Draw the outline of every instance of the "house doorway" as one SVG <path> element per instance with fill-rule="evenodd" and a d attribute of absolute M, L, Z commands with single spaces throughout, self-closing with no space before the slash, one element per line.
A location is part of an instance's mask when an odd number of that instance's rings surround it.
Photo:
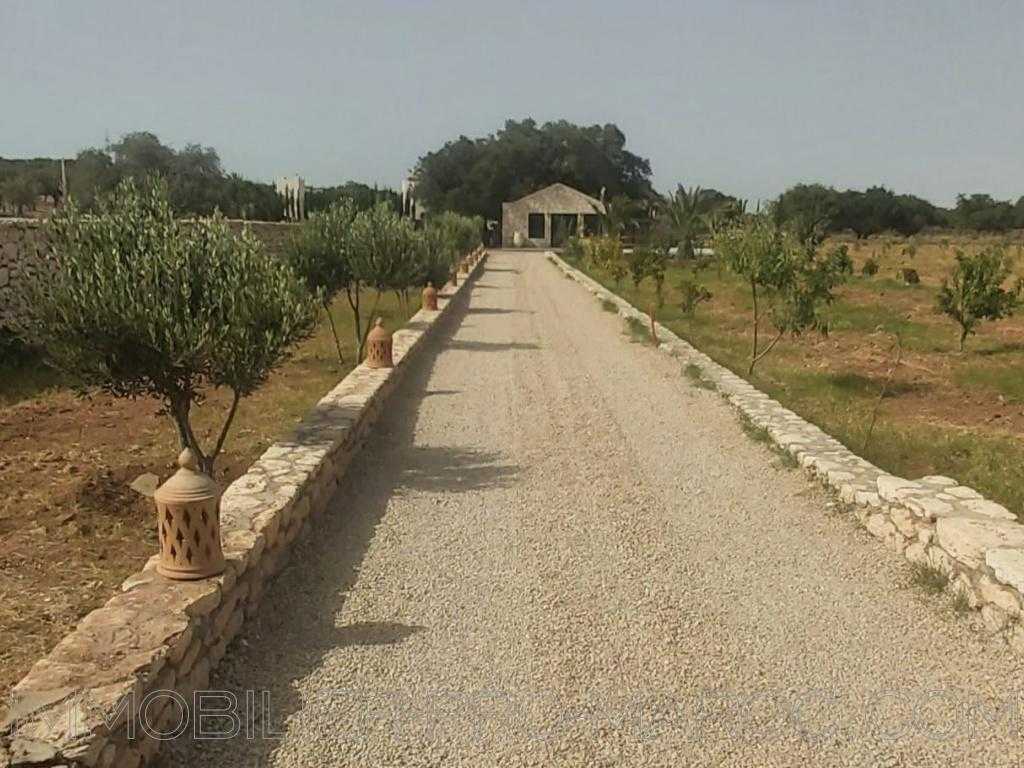
<path fill-rule="evenodd" d="M 578 214 L 561 214 L 553 213 L 550 215 L 551 221 L 551 234 L 550 243 L 552 248 L 559 248 L 564 247 L 570 237 L 575 236 L 577 232 L 578 218 Z"/>

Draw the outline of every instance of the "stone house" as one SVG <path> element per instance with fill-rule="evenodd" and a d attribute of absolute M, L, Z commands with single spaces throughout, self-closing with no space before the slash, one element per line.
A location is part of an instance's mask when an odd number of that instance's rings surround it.
<path fill-rule="evenodd" d="M 599 200 L 561 183 L 556 183 L 511 202 L 502 203 L 502 247 L 517 247 L 556 248 L 564 246 L 569 237 L 576 234 L 590 234 L 599 232 L 600 217 L 605 211 L 604 205 Z"/>

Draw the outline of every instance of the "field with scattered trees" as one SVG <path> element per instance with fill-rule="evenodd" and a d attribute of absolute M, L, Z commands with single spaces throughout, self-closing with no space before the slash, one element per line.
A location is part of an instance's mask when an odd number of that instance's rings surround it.
<path fill-rule="evenodd" d="M 153 502 L 144 493 L 169 476 L 181 448 L 192 448 L 203 468 L 223 486 L 241 474 L 270 443 L 284 434 L 359 361 L 370 326 L 379 316 L 390 331 L 402 325 L 419 309 L 421 290 L 430 281 L 441 287 L 480 240 L 481 222 L 455 214 L 440 215 L 418 230 L 385 201 L 361 210 L 355 201 L 342 199 L 298 225 L 274 249 L 257 239 L 248 227 L 236 232 L 220 215 L 195 221 L 177 219 L 166 182 L 127 179 L 88 208 L 71 201 L 46 222 L 47 241 L 60 255 L 54 270 L 19 288 L 22 313 L 14 329 L 22 344 L 4 347 L 0 365 L 0 481 L 5 489 L 0 518 L 0 694 L 84 614 L 105 602 L 117 585 L 156 550 Z"/>
<path fill-rule="evenodd" d="M 932 474 L 951 475 L 1020 514 L 1024 512 L 1024 376 L 1024 315 L 1015 314 L 1020 298 L 1018 280 L 1024 273 L 1024 240 L 1016 233 L 1007 236 L 941 234 L 905 238 L 895 235 L 826 237 L 814 249 L 822 263 L 828 254 L 844 254 L 848 262 L 795 287 L 784 279 L 771 286 L 775 265 L 768 261 L 758 297 L 759 339 L 754 361 L 754 296 L 748 270 L 742 270 L 742 254 L 728 253 L 719 235 L 720 256 L 668 257 L 653 271 L 635 265 L 645 259 L 643 250 L 621 253 L 622 266 L 611 266 L 583 242 L 567 250 L 567 258 L 640 308 L 651 311 L 673 331 L 884 469 L 911 478 Z M 792 278 L 797 285 L 809 277 L 804 274 Z"/>

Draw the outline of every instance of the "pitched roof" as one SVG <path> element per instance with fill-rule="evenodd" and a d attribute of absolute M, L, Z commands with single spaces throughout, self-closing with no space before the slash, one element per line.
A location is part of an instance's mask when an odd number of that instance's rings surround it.
<path fill-rule="evenodd" d="M 525 203 L 533 207 L 556 211 L 589 213 L 595 210 L 602 213 L 605 211 L 604 206 L 599 200 L 583 193 L 563 183 L 555 183 L 522 197 L 506 205 Z"/>

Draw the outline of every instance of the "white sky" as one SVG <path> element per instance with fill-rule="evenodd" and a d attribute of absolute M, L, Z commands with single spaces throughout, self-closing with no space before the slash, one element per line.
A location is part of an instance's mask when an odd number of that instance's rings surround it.
<path fill-rule="evenodd" d="M 984 191 L 1013 200 L 1024 193 L 1024 57 L 1021 52 L 1024 2 L 927 0 L 722 0 L 658 2 L 460 0 L 456 2 L 225 0 L 154 2 L 150 0 L 0 0 L 0 157 L 65 156 L 132 130 L 150 130 L 175 147 L 194 140 L 217 148 L 227 168 L 261 180 L 296 171 L 316 185 L 354 179 L 396 186 L 421 154 L 462 133 L 473 137 L 494 131 L 509 117 L 617 123 L 627 135 L 629 149 L 651 160 L 658 189 L 667 190 L 679 182 L 712 186 L 756 201 L 801 180 L 858 188 L 878 182 L 950 205 L 958 192 Z"/>

